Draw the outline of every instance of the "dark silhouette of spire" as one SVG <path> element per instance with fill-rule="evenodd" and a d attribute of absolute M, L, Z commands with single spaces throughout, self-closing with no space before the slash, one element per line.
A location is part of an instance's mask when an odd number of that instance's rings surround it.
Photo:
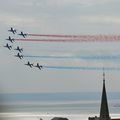
<path fill-rule="evenodd" d="M 105 73 L 103 68 L 103 88 L 101 102 L 100 115 L 100 120 L 110 120 L 109 112 L 107 100 L 107 97 L 105 85 Z"/>

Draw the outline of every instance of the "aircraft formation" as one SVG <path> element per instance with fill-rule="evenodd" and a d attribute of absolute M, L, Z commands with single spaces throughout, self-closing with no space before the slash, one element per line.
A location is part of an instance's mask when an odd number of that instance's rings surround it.
<path fill-rule="evenodd" d="M 101 42 L 106 41 L 104 42 L 118 41 L 120 40 L 120 36 L 118 35 L 58 35 L 40 34 L 28 34 L 21 31 L 20 32 L 12 27 L 7 31 L 10 33 L 14 36 L 14 35 L 18 35 L 24 38 L 20 39 L 22 38 L 15 39 L 14 37 L 8 36 L 7 40 L 6 38 L 7 43 L 3 46 L 7 49 L 11 51 L 15 51 L 18 52 L 14 54 L 14 57 L 16 57 L 20 59 L 20 60 L 24 60 L 23 58 L 27 57 L 30 58 L 43 58 L 62 59 L 60 58 L 64 59 L 68 58 L 70 59 L 74 58 L 77 59 L 94 60 L 111 60 L 115 59 L 116 60 L 120 57 L 118 56 L 111 55 L 103 56 L 96 55 L 80 56 L 48 56 L 42 56 L 24 55 L 24 50 L 21 46 L 17 45 L 13 44 L 17 41 L 32 42 L 32 41 L 37 42 L 98 42 L 96 41 Z M 32 62 L 28 60 L 28 61 L 24 63 L 24 66 L 28 66 L 29 68 L 33 68 L 41 70 L 44 68 L 51 69 L 63 69 L 80 70 L 100 70 L 103 68 L 98 66 L 99 67 L 83 66 L 46 66 L 41 65 L 37 62 L 38 63 L 30 63 Z M 112 67 L 106 67 L 107 70 L 120 70 L 120 68 Z M 30 36 L 35 37 L 39 36 L 41 38 L 37 39 L 27 39 L 25 38 Z"/>
<path fill-rule="evenodd" d="M 16 55 L 13 56 L 20 58 L 18 59 L 22 60 L 24 56 L 23 53 L 24 49 L 19 46 L 15 46 L 17 47 L 13 49 L 12 45 L 9 44 L 10 43 L 5 43 L 7 44 L 3 47 L 5 47 L 9 50 L 13 50 L 12 49 L 18 52 Z M 17 30 L 12 27 L 7 31 L 10 32 L 14 35 L 16 34 L 21 36 L 24 38 L 28 35 L 27 34 L 22 32 L 22 31 L 18 34 L 17 34 Z M 37 69 L 42 70 L 43 68 L 43 66 L 38 63 L 35 65 L 33 64 L 35 63 L 30 63 L 30 61 L 28 61 L 28 62 L 23 65 L 25 65 L 31 68 L 34 67 L 39 68 Z M 10 44 L 12 44 L 16 41 L 15 40 L 13 37 L 12 39 L 10 35 L 6 40 L 10 42 L 12 43 Z"/>

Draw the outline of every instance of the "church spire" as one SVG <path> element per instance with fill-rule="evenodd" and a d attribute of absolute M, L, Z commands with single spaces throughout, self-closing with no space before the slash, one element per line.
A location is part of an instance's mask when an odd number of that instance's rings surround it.
<path fill-rule="evenodd" d="M 100 120 L 110 120 L 109 113 L 108 105 L 107 100 L 106 90 L 105 85 L 105 76 L 104 67 L 103 70 L 103 88 L 101 102 L 100 115 Z"/>
<path fill-rule="evenodd" d="M 103 67 L 103 82 L 105 82 L 105 72 Z"/>

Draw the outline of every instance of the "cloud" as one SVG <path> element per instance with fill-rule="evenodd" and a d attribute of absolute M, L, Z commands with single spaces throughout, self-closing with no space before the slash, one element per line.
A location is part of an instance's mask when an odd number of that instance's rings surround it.
<path fill-rule="evenodd" d="M 97 0 L 77 0 L 73 1 L 75 2 L 82 5 L 86 6 L 90 6 L 94 5 L 107 3 L 112 1 L 114 0 L 101 0 L 103 1 Z M 70 0 L 65 0 L 68 1 Z M 72 1 L 71 0 L 71 2 L 72 2 Z"/>
<path fill-rule="evenodd" d="M 72 6 L 77 5 L 86 6 L 90 6 L 102 4 L 109 3 L 113 1 L 114 3 L 114 0 L 28 0 L 30 1 L 26 0 L 20 0 L 22 1 L 17 0 L 20 2 L 15 2 L 16 5 L 24 6 L 29 7 L 27 6 L 32 7 L 30 6 L 34 7 L 32 6 L 41 7 L 46 7 L 61 6 L 59 7 L 66 6 Z"/>
<path fill-rule="evenodd" d="M 37 21 L 35 18 L 27 16 L 28 17 L 24 16 L 20 16 L 12 14 L 7 14 L 3 13 L 5 14 L 0 14 L 0 16 L 1 20 L 0 18 L 0 23 L 8 26 L 12 25 L 17 26 L 22 26 L 20 25 L 24 26 L 22 25 L 29 26 L 36 26 L 37 27 L 38 26 Z"/>
<path fill-rule="evenodd" d="M 89 23 L 93 23 L 97 24 L 95 23 L 100 24 L 120 24 L 120 16 L 111 16 L 113 15 L 109 16 L 110 15 L 106 16 L 108 15 L 90 15 L 92 16 L 89 15 L 87 16 L 83 16 L 79 18 L 84 22 Z"/>
<path fill-rule="evenodd" d="M 71 5 L 77 4 L 85 6 L 90 6 L 98 4 L 102 4 L 114 1 L 115 0 L 101 0 L 103 1 L 97 0 L 44 0 L 45 1 L 43 2 L 43 0 L 37 0 L 36 1 L 36 5 L 41 5 L 41 3 L 44 3 L 45 4 L 43 5 L 51 6 L 55 6 L 55 5 L 60 6 L 64 6 L 68 5 L 66 6 Z"/>
<path fill-rule="evenodd" d="M 0 15 L 1 19 L 0 20 L 1 23 L 8 25 L 13 24 L 13 23 L 17 25 L 18 24 L 22 23 L 23 21 L 26 22 L 25 17 L 24 20 L 21 18 L 15 17 L 17 16 L 7 15 Z M 30 20 L 29 20 L 30 22 L 32 21 Z"/>
<path fill-rule="evenodd" d="M 110 29 L 110 26 L 119 26 L 120 24 L 120 16 L 116 15 L 87 15 L 75 16 L 71 18 L 64 16 L 63 18 L 55 17 L 55 19 L 50 19 L 43 16 L 42 18 L 29 16 L 24 16 L 26 15 L 21 16 L 13 14 L 0 14 L 0 22 L 2 25 L 9 26 L 16 26 L 21 28 L 21 26 L 28 27 L 30 28 L 31 27 L 34 29 L 40 29 L 42 33 L 43 32 L 58 33 L 71 33 L 75 34 L 75 30 L 74 32 L 75 28 L 77 33 L 78 30 L 84 29 L 97 29 L 96 27 L 104 28 L 108 30 L 108 26 Z M 118 27 L 115 28 L 118 29 Z M 60 26 L 63 25 L 65 26 Z M 69 29 L 72 28 L 74 29 Z M 79 23 L 79 27 L 78 25 Z M 87 31 L 89 30 L 85 30 Z"/>
<path fill-rule="evenodd" d="M 87 24 L 89 24 L 90 27 L 91 24 L 94 25 L 92 24 L 97 25 L 102 25 L 100 24 L 105 25 L 120 25 L 120 16 L 116 15 L 83 15 L 79 16 L 74 16 L 74 17 L 70 19 L 68 18 L 64 18 L 61 20 L 65 21 L 69 21 L 66 23 L 74 23 L 74 25 L 77 24 L 79 24 L 83 26 Z"/>

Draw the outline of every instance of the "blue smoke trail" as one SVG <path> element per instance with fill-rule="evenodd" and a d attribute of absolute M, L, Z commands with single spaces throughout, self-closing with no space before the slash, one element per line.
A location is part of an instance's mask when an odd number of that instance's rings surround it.
<path fill-rule="evenodd" d="M 102 56 L 95 55 L 81 56 L 36 56 L 28 55 L 24 55 L 24 57 L 34 58 L 47 59 L 79 59 L 92 60 L 120 60 L 120 55 L 100 55 Z"/>
<path fill-rule="evenodd" d="M 44 68 L 51 69 L 56 69 L 60 70 L 58 69 L 63 70 L 99 70 L 97 71 L 102 70 L 103 70 L 103 67 L 84 67 L 80 66 L 82 67 L 78 66 L 79 67 L 71 66 L 43 66 Z M 120 71 L 120 67 L 104 67 L 104 70 L 111 71 Z"/>

